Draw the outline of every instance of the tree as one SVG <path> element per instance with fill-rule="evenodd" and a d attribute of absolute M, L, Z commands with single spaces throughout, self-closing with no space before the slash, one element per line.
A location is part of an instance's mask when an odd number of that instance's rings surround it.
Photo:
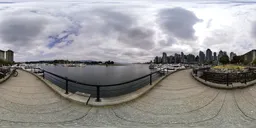
<path fill-rule="evenodd" d="M 229 57 L 227 55 L 223 55 L 219 60 L 220 63 L 224 64 L 228 64 L 229 62 Z"/>
<path fill-rule="evenodd" d="M 231 62 L 231 63 L 236 64 L 245 62 L 244 61 L 244 60 L 242 56 L 234 56 Z"/>

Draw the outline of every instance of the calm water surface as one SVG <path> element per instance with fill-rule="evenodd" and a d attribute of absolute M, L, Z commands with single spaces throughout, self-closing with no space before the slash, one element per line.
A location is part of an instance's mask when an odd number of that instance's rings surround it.
<path fill-rule="evenodd" d="M 147 64 L 128 64 L 130 65 L 114 66 L 110 66 L 92 65 L 88 65 L 84 67 L 73 67 L 53 66 L 44 66 L 43 68 L 48 71 L 52 72 L 61 76 L 65 76 L 69 78 L 83 83 L 92 84 L 114 84 L 128 81 L 145 75 L 149 74 L 152 70 L 149 69 Z"/>

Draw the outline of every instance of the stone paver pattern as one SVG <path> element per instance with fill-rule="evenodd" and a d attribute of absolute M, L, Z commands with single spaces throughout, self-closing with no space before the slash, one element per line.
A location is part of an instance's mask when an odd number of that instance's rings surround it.
<path fill-rule="evenodd" d="M 0 126 L 21 127 L 128 127 L 207 127 L 211 128 L 220 127 L 256 127 L 256 87 L 254 86 L 242 89 L 230 90 L 225 90 L 210 88 L 196 81 L 191 75 L 191 70 L 183 70 L 169 76 L 161 82 L 149 92 L 137 99 L 129 102 L 114 106 L 98 107 L 92 107 L 74 103 L 63 98 L 56 94 L 42 82 L 34 76 L 24 71 L 19 71 L 19 77 L 13 77 L 0 86 Z"/>

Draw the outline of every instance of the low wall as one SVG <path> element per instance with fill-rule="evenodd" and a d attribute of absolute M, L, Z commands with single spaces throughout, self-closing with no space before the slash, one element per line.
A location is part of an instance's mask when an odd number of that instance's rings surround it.
<path fill-rule="evenodd" d="M 221 89 L 235 89 L 248 87 L 253 85 L 256 84 L 256 80 L 251 81 L 246 83 L 247 84 L 241 83 L 233 83 L 228 85 L 230 86 L 228 86 L 225 84 L 219 84 L 207 81 L 204 81 L 206 80 L 200 78 L 197 76 L 192 72 L 191 73 L 192 77 L 203 84 L 210 87 Z"/>
<path fill-rule="evenodd" d="M 12 70 L 11 73 L 4 77 L 5 78 L 0 79 L 0 84 L 1 84 L 8 80 L 12 75 Z"/>

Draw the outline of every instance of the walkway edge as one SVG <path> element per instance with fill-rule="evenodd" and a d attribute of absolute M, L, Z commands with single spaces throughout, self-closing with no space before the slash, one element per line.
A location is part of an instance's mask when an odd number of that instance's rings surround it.
<path fill-rule="evenodd" d="M 91 98 L 91 99 L 88 104 L 88 105 L 96 107 L 95 106 L 101 107 L 99 106 L 108 106 L 120 104 L 128 102 L 136 99 L 140 97 L 148 92 L 161 82 L 161 81 L 170 75 L 176 72 L 180 71 L 182 70 L 177 70 L 172 72 L 171 72 L 164 76 L 153 82 L 152 85 L 146 85 L 145 87 L 141 88 L 136 91 L 123 95 L 115 97 L 107 98 L 101 98 L 101 102 L 96 102 L 96 98 Z"/>
<path fill-rule="evenodd" d="M 65 94 L 65 90 L 56 85 L 49 81 L 34 73 L 26 70 L 22 70 L 25 71 L 33 75 L 43 82 L 44 83 L 55 92 L 55 93 L 68 100 L 71 101 L 84 105 L 87 105 L 88 100 L 90 99 L 90 95 L 86 96 L 82 96 L 74 93 L 69 92 L 69 94 Z"/>
<path fill-rule="evenodd" d="M 191 73 L 191 74 L 194 79 L 203 84 L 210 87 L 220 89 L 225 89 L 229 90 L 234 89 L 245 88 L 256 84 L 256 80 L 248 82 L 246 83 L 248 84 L 236 83 L 235 83 L 232 85 L 227 86 L 226 84 L 220 84 L 214 83 L 207 81 L 204 80 L 196 76 L 195 75 L 192 70 Z"/>

